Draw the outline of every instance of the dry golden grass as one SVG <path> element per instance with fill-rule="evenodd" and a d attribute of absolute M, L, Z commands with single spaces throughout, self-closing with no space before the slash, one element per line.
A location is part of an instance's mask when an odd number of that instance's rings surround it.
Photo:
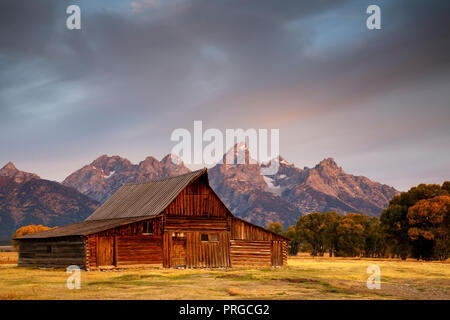
<path fill-rule="evenodd" d="M 0 264 L 12 264 L 17 263 L 18 259 L 18 253 L 16 252 L 0 252 Z"/>
<path fill-rule="evenodd" d="M 199 269 L 137 269 L 125 270 L 81 272 L 81 290 L 70 290 L 65 286 L 68 275 L 65 270 L 51 269 L 22 268 L 12 264 L 0 264 L 0 299 L 450 299 L 450 264 L 441 262 L 425 262 L 376 259 L 346 259 L 314 258 L 300 256 L 289 259 L 287 267 L 283 268 L 211 270 Z M 373 264 L 379 265 L 381 272 L 381 290 L 369 290 L 366 286 L 366 267 Z"/>

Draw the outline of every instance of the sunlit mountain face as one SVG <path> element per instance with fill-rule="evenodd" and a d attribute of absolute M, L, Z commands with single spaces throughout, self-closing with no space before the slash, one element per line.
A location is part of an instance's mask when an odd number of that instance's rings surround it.
<path fill-rule="evenodd" d="M 268 164 L 262 164 L 251 158 L 246 144 L 240 143 L 223 155 L 223 161 L 209 169 L 210 184 L 234 214 L 260 225 L 264 226 L 273 221 L 282 222 L 286 227 L 295 224 L 301 215 L 316 211 L 336 211 L 342 214 L 350 212 L 379 216 L 382 210 L 387 207 L 390 199 L 399 192 L 392 187 L 375 182 L 365 177 L 348 174 L 331 158 L 325 159 L 312 168 L 301 169 L 290 163 L 281 156 L 274 160 L 278 162 L 278 172 L 274 175 L 266 176 L 261 173 L 261 168 Z M 138 164 L 132 164 L 129 160 L 117 156 L 109 157 L 105 155 L 71 174 L 64 180 L 63 184 L 75 188 L 82 193 L 103 203 L 125 183 L 142 182 L 174 176 L 189 172 L 182 161 L 170 153 L 160 161 L 150 156 Z M 236 164 L 239 156 L 246 160 L 240 164 Z"/>

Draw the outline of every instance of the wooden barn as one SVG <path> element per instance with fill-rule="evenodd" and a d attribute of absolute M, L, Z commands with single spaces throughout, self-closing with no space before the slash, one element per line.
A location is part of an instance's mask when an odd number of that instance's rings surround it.
<path fill-rule="evenodd" d="M 53 229 L 16 238 L 19 243 L 19 266 L 60 267 L 76 265 L 87 270 L 131 266 L 185 267 L 192 268 L 225 268 L 243 266 L 265 267 L 286 265 L 288 239 L 234 216 L 209 185 L 207 168 L 167 179 L 137 184 L 125 184 L 108 200 L 90 216 L 85 221 Z"/>

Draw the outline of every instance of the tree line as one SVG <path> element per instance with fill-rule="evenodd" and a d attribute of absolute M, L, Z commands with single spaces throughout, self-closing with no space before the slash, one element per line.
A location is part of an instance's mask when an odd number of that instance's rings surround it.
<path fill-rule="evenodd" d="M 268 229 L 291 239 L 288 249 L 290 255 L 295 255 L 298 251 L 307 252 L 314 256 L 323 256 L 326 252 L 329 256 L 344 257 L 372 257 L 413 258 L 427 260 L 446 260 L 450 254 L 450 180 L 441 185 L 431 184 L 421 184 L 393 197 L 388 206 L 381 214 L 380 218 L 354 213 L 340 215 L 335 212 L 314 212 L 301 217 L 295 226 L 290 227 L 283 231 L 283 226 L 277 222 L 269 224 Z"/>

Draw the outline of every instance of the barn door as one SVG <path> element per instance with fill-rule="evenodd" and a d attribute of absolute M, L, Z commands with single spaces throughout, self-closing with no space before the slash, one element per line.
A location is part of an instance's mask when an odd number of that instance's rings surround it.
<path fill-rule="evenodd" d="M 272 256 L 271 258 L 272 266 L 283 266 L 283 252 L 282 248 L 283 244 L 282 241 L 272 241 L 272 248 L 271 252 Z"/>
<path fill-rule="evenodd" d="M 173 237 L 172 240 L 171 261 L 171 266 L 173 267 L 177 267 L 186 266 L 186 238 L 177 237 Z"/>
<path fill-rule="evenodd" d="M 101 236 L 98 238 L 97 253 L 97 266 L 110 266 L 114 265 L 114 237 L 110 236 Z"/>

